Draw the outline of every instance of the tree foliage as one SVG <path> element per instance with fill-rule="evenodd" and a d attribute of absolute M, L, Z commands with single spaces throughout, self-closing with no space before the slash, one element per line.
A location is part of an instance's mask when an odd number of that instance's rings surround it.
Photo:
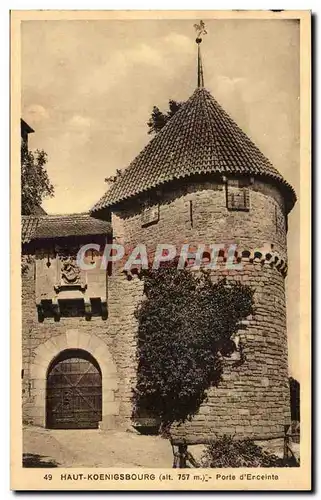
<path fill-rule="evenodd" d="M 154 106 L 149 120 L 147 123 L 149 129 L 147 134 L 156 134 L 165 126 L 168 121 L 180 108 L 184 102 L 180 102 L 173 100 L 169 100 L 169 110 L 164 113 L 156 106 Z M 116 169 L 116 174 L 105 178 L 105 182 L 110 185 L 114 184 L 121 176 L 124 172 L 120 169 Z"/>
<path fill-rule="evenodd" d="M 33 213 L 35 208 L 40 206 L 45 197 L 52 197 L 54 193 L 54 188 L 49 179 L 45 166 L 47 162 L 47 155 L 43 150 L 29 151 L 25 143 L 21 148 L 21 211 L 23 215 L 29 215 Z"/>
<path fill-rule="evenodd" d="M 123 171 L 120 169 L 116 169 L 116 174 L 112 176 L 109 176 L 105 178 L 105 182 L 108 184 L 114 184 L 118 178 L 122 175 Z"/>
<path fill-rule="evenodd" d="M 166 124 L 169 120 L 180 108 L 185 102 L 181 102 L 173 100 L 169 100 L 169 110 L 163 113 L 157 106 L 154 106 L 149 121 L 147 122 L 148 128 L 149 126 L 148 134 L 157 134 Z"/>
<path fill-rule="evenodd" d="M 193 416 L 206 396 L 206 391 L 210 386 L 219 384 L 222 373 L 222 356 L 229 356 L 236 347 L 231 337 L 239 328 L 241 320 L 253 313 L 253 290 L 248 286 L 237 284 L 229 284 L 224 280 L 214 283 L 208 273 L 203 272 L 198 275 L 186 269 L 180 270 L 170 267 L 164 267 L 157 270 L 143 271 L 145 298 L 136 310 L 136 317 L 139 323 L 137 355 L 138 359 L 137 384 L 134 393 L 135 417 L 143 410 L 158 416 L 165 426 L 175 421 L 181 422 Z"/>

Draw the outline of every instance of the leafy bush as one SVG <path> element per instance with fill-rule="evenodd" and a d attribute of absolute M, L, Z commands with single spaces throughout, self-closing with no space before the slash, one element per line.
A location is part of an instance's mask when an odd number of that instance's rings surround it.
<path fill-rule="evenodd" d="M 202 467 L 215 468 L 220 468 L 255 467 L 284 467 L 298 465 L 289 460 L 286 465 L 282 458 L 263 450 L 260 446 L 256 445 L 251 439 L 237 440 L 230 436 L 225 435 L 218 438 L 207 446 L 202 458 Z"/>
<path fill-rule="evenodd" d="M 241 320 L 253 313 L 253 290 L 248 286 L 237 284 L 229 284 L 224 280 L 214 283 L 208 273 L 196 274 L 186 269 L 181 270 L 171 267 L 157 269 L 143 272 L 145 298 L 136 310 L 136 314 L 139 324 L 137 353 L 138 359 L 137 383 L 134 393 L 134 416 L 139 414 L 140 410 L 159 416 L 164 426 L 176 421 L 181 422 L 194 415 L 205 398 L 207 389 L 211 386 L 219 383 L 222 373 L 222 355 L 229 356 L 236 348 L 231 336 L 239 329 Z"/>

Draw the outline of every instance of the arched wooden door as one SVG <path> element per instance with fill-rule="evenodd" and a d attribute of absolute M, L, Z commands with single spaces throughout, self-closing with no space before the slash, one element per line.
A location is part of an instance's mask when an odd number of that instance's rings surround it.
<path fill-rule="evenodd" d="M 88 352 L 81 350 L 65 350 L 52 362 L 49 368 L 47 378 L 46 409 L 48 428 L 65 429 L 88 428 L 98 428 L 98 424 L 102 419 L 102 382 L 101 371 L 97 362 Z"/>

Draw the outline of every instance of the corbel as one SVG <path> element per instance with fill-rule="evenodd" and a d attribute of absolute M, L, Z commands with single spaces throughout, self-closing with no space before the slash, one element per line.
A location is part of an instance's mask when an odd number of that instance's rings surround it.
<path fill-rule="evenodd" d="M 108 315 L 107 302 L 106 298 L 101 298 L 101 310 L 102 318 L 103 320 L 107 320 Z"/>
<path fill-rule="evenodd" d="M 40 302 L 36 304 L 37 309 L 38 319 L 39 322 L 43 322 L 44 320 L 45 319 L 43 306 L 41 302 Z"/>
<path fill-rule="evenodd" d="M 53 298 L 52 301 L 52 309 L 54 317 L 54 320 L 58 322 L 60 321 L 61 313 L 58 300 L 56 299 L 58 298 Z"/>
<path fill-rule="evenodd" d="M 92 308 L 90 299 L 86 298 L 84 303 L 85 307 L 85 317 L 88 322 L 92 317 Z"/>

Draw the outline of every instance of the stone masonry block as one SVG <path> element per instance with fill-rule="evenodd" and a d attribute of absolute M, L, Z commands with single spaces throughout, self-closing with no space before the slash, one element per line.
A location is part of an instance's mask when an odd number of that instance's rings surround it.
<path fill-rule="evenodd" d="M 108 402 L 104 408 L 104 414 L 107 415 L 119 415 L 119 410 L 120 404 L 121 403 L 113 401 L 115 402 Z"/>
<path fill-rule="evenodd" d="M 103 402 L 104 406 L 108 401 L 108 405 L 110 402 L 114 402 L 115 398 L 115 394 L 113 390 L 108 390 L 110 389 L 103 388 L 103 395 L 102 393 L 103 398 Z"/>
<path fill-rule="evenodd" d="M 95 349 L 100 347 L 102 343 L 101 339 L 94 334 L 92 334 L 88 345 L 88 350 L 91 354 L 92 353 L 96 350 Z"/>
<path fill-rule="evenodd" d="M 111 378 L 107 377 L 102 380 L 102 385 L 105 389 L 110 390 L 117 390 L 118 388 L 118 382 L 117 378 Z"/>
<path fill-rule="evenodd" d="M 71 329 L 66 331 L 66 341 L 68 348 L 69 348 L 73 349 L 78 347 L 79 339 L 79 331 L 75 329 Z"/>
<path fill-rule="evenodd" d="M 77 347 L 82 349 L 86 351 L 88 348 L 89 343 L 91 338 L 89 334 L 84 332 L 80 331 L 78 337 L 78 345 Z"/>
<path fill-rule="evenodd" d="M 54 337 L 55 344 L 57 345 L 58 352 L 60 352 L 68 348 L 66 333 L 65 332 L 60 335 L 56 337 Z"/>
<path fill-rule="evenodd" d="M 36 358 L 38 363 L 39 363 L 38 359 L 42 359 L 44 361 L 42 362 L 48 363 L 51 361 L 53 354 L 53 349 L 48 348 L 45 344 L 40 344 L 35 350 Z M 50 345 L 53 346 L 52 342 Z"/>

